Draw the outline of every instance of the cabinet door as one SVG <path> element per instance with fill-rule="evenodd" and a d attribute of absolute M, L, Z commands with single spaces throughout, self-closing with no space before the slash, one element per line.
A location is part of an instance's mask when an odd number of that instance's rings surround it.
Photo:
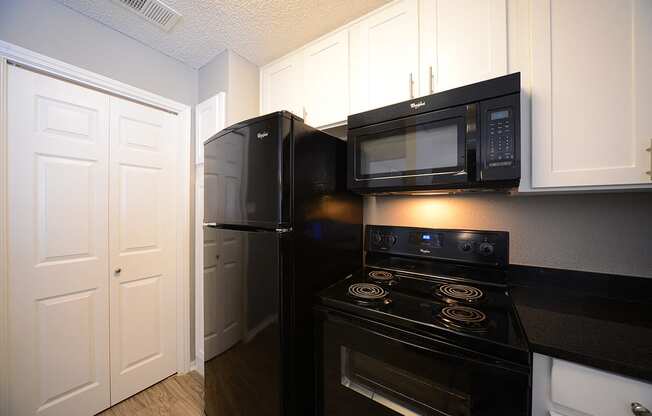
<path fill-rule="evenodd" d="M 645 0 L 534 0 L 532 6 L 532 178 L 534 187 L 561 187 L 650 183 L 650 153 L 646 152 L 652 138 L 652 78 L 649 71 L 652 66 L 652 2 Z"/>
<path fill-rule="evenodd" d="M 109 97 L 96 91 L 12 66 L 8 72 L 8 113 L 9 243 L 11 258 L 9 265 L 9 352 L 11 359 L 6 369 L 10 379 L 8 415 L 90 415 L 98 413 L 109 406 L 109 323 L 108 228 Z"/>
<path fill-rule="evenodd" d="M 507 17 L 506 0 L 424 0 L 421 4 L 420 18 L 422 27 L 421 32 L 421 64 L 422 94 L 428 94 L 461 86 L 507 74 Z"/>
<path fill-rule="evenodd" d="M 345 121 L 348 114 L 349 106 L 349 56 L 348 31 L 341 31 L 307 47 L 304 51 L 304 77 L 305 103 L 305 121 L 316 128 L 340 122 Z"/>
<path fill-rule="evenodd" d="M 298 53 L 267 66 L 261 70 L 262 100 L 262 113 L 264 114 L 276 111 L 285 110 L 289 111 L 301 117 L 303 116 L 303 106 L 302 91 L 303 85 L 302 78 L 303 74 L 302 65 L 302 54 Z"/>
<path fill-rule="evenodd" d="M 645 407 L 652 408 L 652 385 L 628 377 L 553 358 L 550 373 L 550 401 L 555 408 L 563 409 L 561 413 L 566 413 L 566 409 L 572 409 L 571 414 L 582 414 L 596 416 L 632 416 L 631 403 L 640 403 Z"/>
<path fill-rule="evenodd" d="M 410 99 L 417 95 L 419 84 L 419 57 L 418 4 L 416 0 L 403 0 L 394 3 L 369 16 L 351 29 L 351 60 L 352 70 L 351 74 L 352 96 L 352 113 L 379 107 Z"/>

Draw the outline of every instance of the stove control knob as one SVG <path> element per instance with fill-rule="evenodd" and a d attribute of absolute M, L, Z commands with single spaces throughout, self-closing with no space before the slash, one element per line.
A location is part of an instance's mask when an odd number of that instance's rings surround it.
<path fill-rule="evenodd" d="M 479 245 L 479 251 L 481 255 L 488 256 L 492 255 L 494 252 L 494 248 L 492 244 L 488 242 L 484 242 Z"/>
<path fill-rule="evenodd" d="M 472 242 L 468 241 L 465 241 L 461 243 L 459 247 L 462 252 L 468 252 L 472 251 L 473 247 L 473 246 Z"/>
<path fill-rule="evenodd" d="M 381 235 L 377 232 L 373 232 L 371 235 L 371 239 L 373 244 L 375 245 L 379 245 L 382 241 Z"/>
<path fill-rule="evenodd" d="M 397 237 L 394 235 L 386 235 L 385 237 L 385 241 L 387 245 L 391 247 L 391 246 L 395 245 L 397 241 Z"/>

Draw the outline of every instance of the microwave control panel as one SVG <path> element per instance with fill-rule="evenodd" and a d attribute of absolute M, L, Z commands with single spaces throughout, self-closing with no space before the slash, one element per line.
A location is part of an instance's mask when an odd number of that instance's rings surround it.
<path fill-rule="evenodd" d="M 513 164 L 515 157 L 514 131 L 515 127 L 513 112 L 509 107 L 503 109 L 491 110 L 488 115 L 487 128 L 488 147 L 487 152 L 488 159 L 486 163 L 488 167 L 510 166 Z"/>

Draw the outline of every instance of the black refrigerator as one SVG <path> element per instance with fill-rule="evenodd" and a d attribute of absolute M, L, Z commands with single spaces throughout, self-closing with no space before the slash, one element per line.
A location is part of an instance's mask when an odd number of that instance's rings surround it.
<path fill-rule="evenodd" d="M 362 199 L 346 189 L 346 144 L 341 140 L 308 126 L 299 118 L 287 112 L 277 112 L 238 123 L 220 132 L 204 144 L 204 336 L 205 410 L 206 416 L 268 416 L 313 415 L 315 405 L 315 355 L 312 307 L 316 292 L 343 278 L 362 265 Z"/>

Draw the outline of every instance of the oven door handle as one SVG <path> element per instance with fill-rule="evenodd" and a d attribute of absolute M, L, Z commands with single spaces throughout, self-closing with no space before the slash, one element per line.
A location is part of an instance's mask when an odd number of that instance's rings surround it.
<path fill-rule="evenodd" d="M 529 374 L 530 370 L 527 366 L 514 362 L 508 361 L 498 357 L 490 357 L 483 354 L 477 354 L 463 347 L 448 342 L 442 338 L 427 337 L 402 330 L 385 324 L 374 322 L 365 318 L 339 310 L 335 310 L 328 307 L 318 306 L 314 308 L 320 316 L 336 325 L 340 325 L 355 329 L 357 331 L 364 332 L 384 338 L 389 342 L 395 342 L 400 344 L 405 348 L 420 354 L 426 354 L 446 358 L 463 359 L 486 365 L 497 366 L 519 372 Z M 393 331 L 395 334 L 388 333 Z"/>
<path fill-rule="evenodd" d="M 459 353 L 454 354 L 446 352 L 441 348 L 427 347 L 418 345 L 403 338 L 392 336 L 382 331 L 371 328 L 372 322 L 363 322 L 361 318 L 338 311 L 336 312 L 329 309 L 323 309 L 319 308 L 317 309 L 326 315 L 326 319 L 336 324 L 342 325 L 354 328 L 360 331 L 369 332 L 377 336 L 387 339 L 388 341 L 402 344 L 404 348 L 409 349 L 421 354 L 426 353 L 457 358 L 463 357 L 469 359 L 465 354 Z M 429 339 L 432 343 L 436 343 L 437 345 L 457 350 L 460 348 L 441 340 L 433 340 Z M 374 324 L 378 326 L 383 324 Z"/>

